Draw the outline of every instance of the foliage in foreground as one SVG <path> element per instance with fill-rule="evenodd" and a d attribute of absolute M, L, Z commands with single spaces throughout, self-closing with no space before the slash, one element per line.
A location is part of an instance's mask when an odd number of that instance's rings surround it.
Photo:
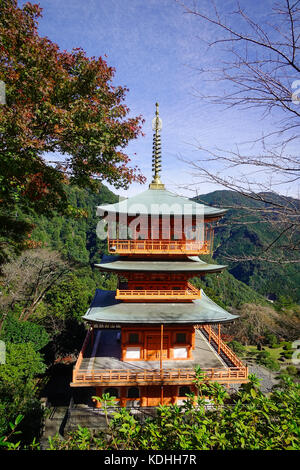
<path fill-rule="evenodd" d="M 89 429 L 78 426 L 77 430 L 69 434 L 63 441 L 57 437 L 51 438 L 49 442 L 49 450 L 144 450 L 175 450 L 179 449 L 190 450 L 231 450 L 235 449 L 288 450 L 300 450 L 299 438 L 300 430 L 299 423 L 300 385 L 285 377 L 279 386 L 273 390 L 270 395 L 266 396 L 260 391 L 258 381 L 255 376 L 251 376 L 248 384 L 242 385 L 234 397 L 230 397 L 222 386 L 216 383 L 206 383 L 198 371 L 198 380 L 199 394 L 197 401 L 193 395 L 188 397 L 184 405 L 161 406 L 157 408 L 157 413 L 156 417 L 147 418 L 142 425 L 127 409 L 122 408 L 109 419 L 107 407 L 112 404 L 110 397 L 104 396 L 100 399 L 107 419 L 108 430 L 104 433 L 93 434 Z M 206 396 L 211 396 L 210 406 L 207 406 Z"/>

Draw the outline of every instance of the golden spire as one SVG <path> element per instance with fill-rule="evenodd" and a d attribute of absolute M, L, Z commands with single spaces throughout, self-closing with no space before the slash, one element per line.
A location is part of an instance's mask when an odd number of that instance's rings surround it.
<path fill-rule="evenodd" d="M 152 167 L 152 169 L 154 172 L 153 179 L 150 185 L 149 184 L 149 189 L 163 189 L 166 187 L 162 183 L 159 175 L 161 168 L 161 142 L 160 131 L 162 128 L 162 121 L 159 115 L 159 105 L 160 104 L 156 103 L 156 115 L 152 121 L 152 129 L 154 130 L 153 139 Z"/>

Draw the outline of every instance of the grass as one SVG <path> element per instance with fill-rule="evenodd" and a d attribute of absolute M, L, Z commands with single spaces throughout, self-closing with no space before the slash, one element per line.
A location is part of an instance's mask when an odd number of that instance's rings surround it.
<path fill-rule="evenodd" d="M 286 367 L 292 364 L 291 359 L 284 358 L 282 354 L 286 352 L 284 348 L 284 344 L 283 344 L 276 348 L 272 348 L 268 346 L 263 346 L 262 352 L 263 351 L 269 352 L 271 360 L 277 361 L 281 369 Z M 260 350 L 258 350 L 256 345 L 247 345 L 244 352 L 237 354 L 244 360 L 252 360 L 256 362 L 257 355 L 261 352 Z"/>

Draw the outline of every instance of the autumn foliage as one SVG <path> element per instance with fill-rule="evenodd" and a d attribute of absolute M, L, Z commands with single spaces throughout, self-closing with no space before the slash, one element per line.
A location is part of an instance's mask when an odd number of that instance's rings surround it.
<path fill-rule="evenodd" d="M 83 187 L 93 184 L 95 180 L 108 182 L 116 187 L 126 188 L 131 181 L 143 182 L 144 178 L 130 160 L 124 150 L 130 140 L 138 137 L 141 133 L 142 117 L 129 117 L 129 110 L 124 103 L 125 95 L 128 90 L 120 86 L 113 86 L 114 69 L 108 65 L 102 57 L 87 57 L 85 52 L 78 47 L 71 52 L 63 51 L 47 37 L 40 37 L 38 33 L 38 19 L 41 15 L 41 7 L 28 3 L 19 9 L 16 0 L 0 0 L 0 79 L 6 84 L 6 104 L 0 105 L 0 184 L 0 205 L 8 207 L 20 202 L 33 205 L 36 210 L 46 213 L 53 209 L 64 211 L 67 203 L 62 185 L 67 181 Z M 64 156 L 60 166 L 54 168 L 45 161 L 46 152 L 58 152 Z"/>

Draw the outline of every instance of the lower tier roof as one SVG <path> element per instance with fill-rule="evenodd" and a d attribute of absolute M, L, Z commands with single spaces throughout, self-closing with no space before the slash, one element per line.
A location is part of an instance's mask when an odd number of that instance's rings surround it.
<path fill-rule="evenodd" d="M 124 272 L 128 271 L 145 272 L 178 272 L 205 273 L 210 273 L 219 272 L 227 268 L 224 265 L 210 264 L 203 261 L 197 256 L 188 256 L 183 260 L 171 260 L 147 259 L 149 260 L 141 259 L 132 259 L 132 257 L 128 257 L 111 255 L 104 255 L 100 264 L 95 264 L 95 267 L 107 271 L 117 271 Z"/>
<path fill-rule="evenodd" d="M 214 302 L 201 290 L 201 297 L 191 302 L 183 303 L 130 303 L 121 301 L 115 299 L 115 291 L 102 290 L 97 289 L 93 300 L 83 319 L 92 323 L 121 324 L 196 324 L 219 323 L 230 322 L 239 317 L 231 314 L 219 306 Z"/>

